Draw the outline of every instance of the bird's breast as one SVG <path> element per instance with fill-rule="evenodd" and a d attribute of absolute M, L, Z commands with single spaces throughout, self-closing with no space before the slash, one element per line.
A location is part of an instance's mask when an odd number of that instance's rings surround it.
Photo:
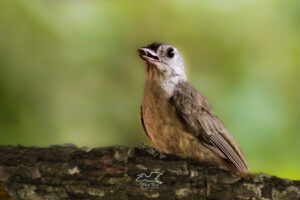
<path fill-rule="evenodd" d="M 154 85 L 146 85 L 144 93 L 143 106 L 143 117 L 145 126 L 148 134 L 151 139 L 158 148 L 160 150 L 166 153 L 174 154 L 178 155 L 182 157 L 190 157 L 202 160 L 203 154 L 210 153 L 206 149 L 193 134 L 190 134 L 181 121 L 178 117 L 175 109 L 169 101 L 169 96 L 164 90 L 164 89 Z"/>

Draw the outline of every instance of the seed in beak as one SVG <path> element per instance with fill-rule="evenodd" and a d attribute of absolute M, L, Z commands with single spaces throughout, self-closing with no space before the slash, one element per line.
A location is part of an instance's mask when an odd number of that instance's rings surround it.
<path fill-rule="evenodd" d="M 157 60 L 158 62 L 159 58 L 155 53 L 150 50 L 146 48 L 139 48 L 138 51 L 139 54 L 142 59 L 149 58 L 154 59 L 152 60 Z"/>

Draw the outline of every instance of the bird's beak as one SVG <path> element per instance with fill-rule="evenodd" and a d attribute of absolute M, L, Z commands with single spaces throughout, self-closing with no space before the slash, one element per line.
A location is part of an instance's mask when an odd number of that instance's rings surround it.
<path fill-rule="evenodd" d="M 155 62 L 159 62 L 160 60 L 160 59 L 157 54 L 153 51 L 145 47 L 141 47 L 143 48 L 139 48 L 138 51 L 140 57 L 144 60 L 148 62 L 154 63 Z"/>

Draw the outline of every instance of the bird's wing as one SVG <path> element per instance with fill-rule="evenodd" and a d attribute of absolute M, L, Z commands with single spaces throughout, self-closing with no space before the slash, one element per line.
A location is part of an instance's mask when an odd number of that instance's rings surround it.
<path fill-rule="evenodd" d="M 151 139 L 148 133 L 144 122 L 143 115 L 143 108 L 141 105 L 140 112 L 140 119 L 144 130 L 149 139 L 151 140 Z"/>
<path fill-rule="evenodd" d="M 239 146 L 231 134 L 227 129 L 223 123 L 213 112 L 207 100 L 192 86 L 187 82 L 180 82 L 177 86 L 170 100 L 174 107 L 179 117 L 185 125 L 189 132 L 193 134 L 198 137 L 201 142 L 211 150 L 217 154 L 222 157 L 229 163 L 236 168 L 243 174 L 249 174 L 250 172 L 247 162 L 243 155 Z"/>

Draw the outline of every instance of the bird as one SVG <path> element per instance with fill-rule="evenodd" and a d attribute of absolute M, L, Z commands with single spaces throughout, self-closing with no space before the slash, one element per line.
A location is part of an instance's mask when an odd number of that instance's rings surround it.
<path fill-rule="evenodd" d="M 229 170 L 236 175 L 244 177 L 250 175 L 250 170 L 247 162 L 239 145 L 225 125 L 216 115 L 207 99 L 196 89 L 188 82 L 183 58 L 175 46 L 165 42 L 155 42 L 144 47 L 138 48 L 138 53 L 141 59 L 144 60 L 146 67 L 146 79 L 144 87 L 143 99 L 140 111 L 140 119 L 145 132 L 149 138 L 161 152 L 168 154 L 173 154 L 183 158 L 189 158 L 201 162 L 211 162 Z"/>

